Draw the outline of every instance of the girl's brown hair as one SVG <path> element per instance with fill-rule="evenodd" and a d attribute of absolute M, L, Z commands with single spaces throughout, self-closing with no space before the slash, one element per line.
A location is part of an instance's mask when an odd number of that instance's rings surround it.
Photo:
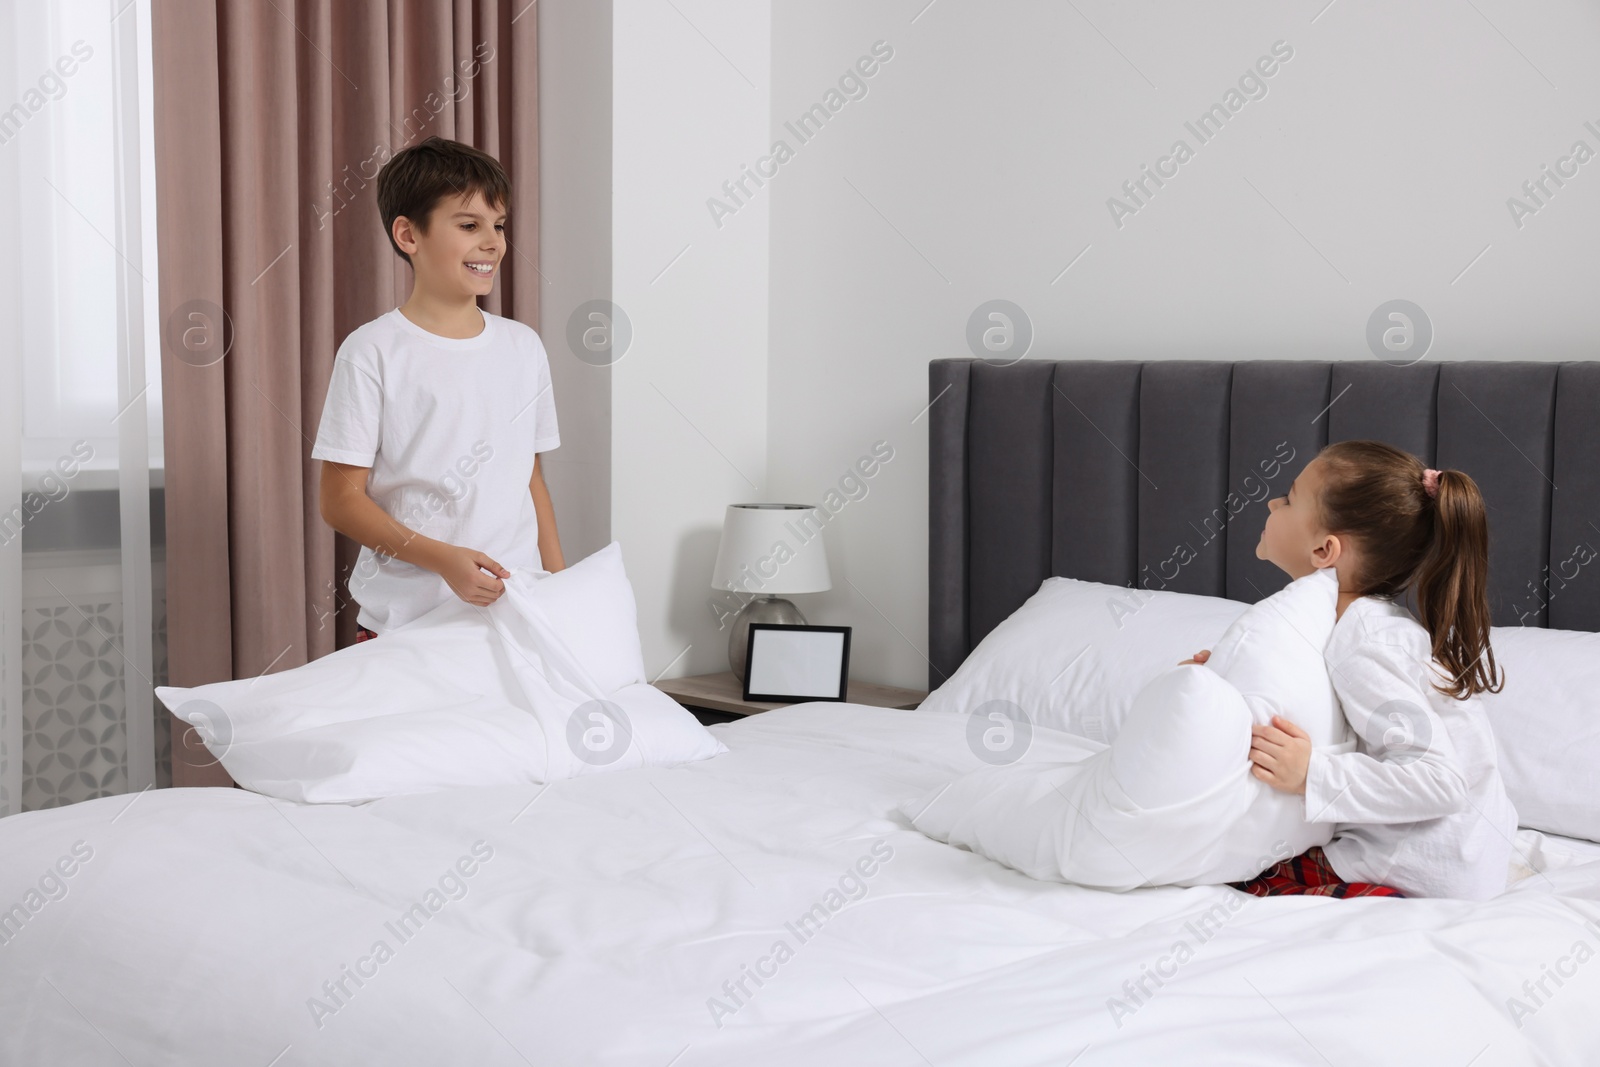
<path fill-rule="evenodd" d="M 1489 643 L 1491 621 L 1487 597 L 1488 539 L 1486 507 L 1476 482 L 1464 472 L 1446 469 L 1439 473 L 1436 497 L 1428 494 L 1424 485 L 1425 466 L 1417 457 L 1387 444 L 1365 439 L 1328 444 L 1316 457 L 1324 462 L 1319 508 L 1322 525 L 1331 533 L 1348 535 L 1360 545 L 1361 572 L 1347 576 L 1357 593 L 1393 600 L 1409 589 L 1414 595 L 1418 619 L 1430 635 L 1433 657 L 1453 678 L 1448 685 L 1434 687 L 1456 699 L 1465 699 L 1480 692 L 1498 692 L 1505 685 Z"/>
<path fill-rule="evenodd" d="M 397 244 L 392 233 L 395 218 L 405 216 L 424 236 L 428 231 L 430 216 L 435 206 L 446 197 L 468 197 L 476 191 L 492 209 L 509 210 L 510 182 L 499 162 L 487 153 L 466 144 L 434 135 L 395 154 L 381 169 L 377 178 L 377 202 L 386 233 L 396 253 L 409 263 L 411 258 Z"/>

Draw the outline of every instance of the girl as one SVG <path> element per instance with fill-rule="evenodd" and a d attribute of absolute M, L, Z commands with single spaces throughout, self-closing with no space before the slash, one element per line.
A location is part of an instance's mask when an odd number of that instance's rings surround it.
<path fill-rule="evenodd" d="M 1251 772 L 1277 790 L 1304 795 L 1307 819 L 1338 824 L 1330 844 L 1297 856 L 1236 887 L 1260 895 L 1313 892 L 1331 895 L 1394 895 L 1485 899 L 1504 891 L 1517 818 L 1498 774 L 1493 736 L 1477 693 L 1500 691 L 1504 684 L 1489 645 L 1486 511 L 1477 484 L 1464 472 L 1428 470 L 1415 456 L 1377 441 L 1347 441 L 1327 446 L 1300 472 L 1284 497 L 1273 499 L 1256 553 L 1296 579 L 1323 567 L 1335 567 L 1339 583 L 1336 624 L 1325 650 L 1330 679 L 1357 740 L 1355 751 L 1338 754 L 1312 748 L 1306 733 L 1282 716 L 1252 730 Z M 1417 617 L 1394 600 L 1409 589 L 1413 595 Z"/>

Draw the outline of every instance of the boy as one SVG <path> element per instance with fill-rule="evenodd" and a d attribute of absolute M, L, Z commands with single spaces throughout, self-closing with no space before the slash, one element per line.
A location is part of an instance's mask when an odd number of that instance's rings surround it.
<path fill-rule="evenodd" d="M 349 333 L 337 353 L 312 459 L 321 459 L 320 514 L 330 525 L 363 545 L 348 586 L 359 607 L 360 642 L 420 617 L 452 596 L 483 607 L 500 597 L 511 568 L 547 573 L 564 568 L 553 511 L 537 456 L 560 445 L 547 356 L 537 332 L 521 323 L 480 310 L 476 299 L 490 292 L 507 244 L 503 234 L 510 184 L 497 160 L 469 146 L 434 136 L 393 156 L 378 174 L 377 203 L 393 249 L 414 268 L 413 289 L 407 302 Z"/>

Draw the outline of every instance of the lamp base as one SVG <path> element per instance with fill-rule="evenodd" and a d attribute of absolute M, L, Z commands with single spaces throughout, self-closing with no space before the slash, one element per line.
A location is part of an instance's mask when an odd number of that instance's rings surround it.
<path fill-rule="evenodd" d="M 730 665 L 734 675 L 743 683 L 746 675 L 749 627 L 751 623 L 794 625 L 805 625 L 806 621 L 799 609 L 791 601 L 777 597 L 758 597 L 747 603 L 734 618 L 728 648 Z"/>

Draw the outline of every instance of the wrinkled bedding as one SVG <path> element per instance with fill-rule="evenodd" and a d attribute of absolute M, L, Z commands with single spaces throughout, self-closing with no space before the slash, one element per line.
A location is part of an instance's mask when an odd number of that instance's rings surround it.
<path fill-rule="evenodd" d="M 709 760 L 552 782 L 396 797 L 355 805 L 305 805 L 237 790 L 161 790 L 0 819 L 0 1064 L 640 1064 L 649 1067 L 750 1064 L 1370 1064 L 1586 1064 L 1600 1061 L 1600 849 L 1527 834 L 1503 895 L 1486 902 L 1249 896 L 1224 887 L 1151 887 L 1116 893 L 1036 880 L 913 831 L 896 807 L 977 764 L 961 715 L 812 702 L 711 728 L 730 750 Z M 1026 760 L 1069 760 L 1075 741 L 1064 735 L 1040 738 Z"/>

